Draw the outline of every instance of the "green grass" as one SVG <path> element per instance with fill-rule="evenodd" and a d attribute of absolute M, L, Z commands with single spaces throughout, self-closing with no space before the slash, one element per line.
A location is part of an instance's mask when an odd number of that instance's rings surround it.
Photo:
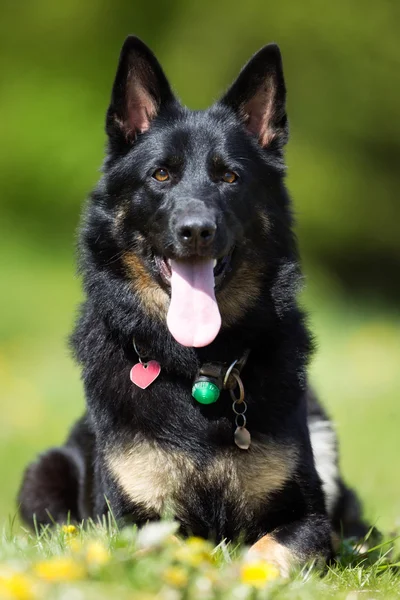
<path fill-rule="evenodd" d="M 61 530 L 36 536 L 26 534 L 17 520 L 10 532 L 9 518 L 16 513 L 16 495 L 25 465 L 43 449 L 62 442 L 71 424 L 84 410 L 84 399 L 78 370 L 72 362 L 66 344 L 80 296 L 79 283 L 74 275 L 73 255 L 53 255 L 40 247 L 24 247 L 21 242 L 4 236 L 0 243 L 0 251 L 6 259 L 2 274 L 4 291 L 0 296 L 0 403 L 2 418 L 0 424 L 0 523 L 4 524 L 5 532 L 0 548 L 0 579 L 15 570 L 25 573 L 38 598 L 139 598 L 238 598 L 256 598 L 252 591 L 240 583 L 240 559 L 230 562 L 230 549 L 218 549 L 218 561 L 207 566 L 211 584 L 200 568 L 190 570 L 190 592 L 165 584 L 163 572 L 174 563 L 174 550 L 168 543 L 143 555 L 137 552 L 135 530 L 117 532 L 110 526 L 92 527 L 89 532 L 79 532 L 78 537 L 85 547 L 93 537 L 111 550 L 110 559 L 105 565 L 86 565 L 83 549 L 73 558 L 84 565 L 83 579 L 62 583 L 45 583 L 35 573 L 35 563 L 45 558 L 72 553 Z M 399 525 L 400 509 L 400 479 L 398 475 L 398 429 L 400 421 L 400 316 L 372 303 L 357 304 L 344 299 L 340 291 L 331 287 L 331 282 L 315 284 L 311 273 L 303 302 L 312 314 L 310 321 L 320 347 L 311 367 L 311 380 L 336 423 L 340 443 L 343 471 L 347 481 L 356 488 L 363 502 L 367 518 L 389 537 L 394 536 Z M 322 579 L 317 573 L 301 572 L 288 583 L 272 582 L 268 589 L 271 598 L 321 598 L 333 596 L 353 600 L 352 591 L 363 591 L 362 598 L 394 597 L 400 587 L 400 578 L 385 560 L 365 556 L 365 565 L 335 566 Z M 342 562 L 347 563 L 346 553 L 342 553 Z M 259 597 L 268 597 L 264 591 Z"/>
<path fill-rule="evenodd" d="M 22 536 L 5 530 L 0 551 L 0 597 L 22 600 L 47 599 L 106 599 L 111 598 L 144 600 L 157 599 L 176 600 L 181 599 L 246 599 L 271 598 L 275 599 L 341 598 L 348 600 L 358 597 L 357 592 L 363 592 L 362 598 L 399 598 L 399 578 L 395 571 L 400 566 L 390 557 L 391 543 L 386 543 L 362 555 L 348 545 L 342 547 L 340 562 L 328 568 L 324 576 L 315 568 L 308 566 L 292 574 L 289 580 L 280 579 L 273 567 L 256 563 L 250 564 L 246 561 L 244 548 L 221 544 L 216 548 L 206 541 L 195 538 L 182 540 L 172 535 L 175 531 L 174 523 L 165 522 L 148 526 L 138 532 L 135 527 L 118 530 L 111 517 L 98 524 L 90 523 L 86 528 L 60 527 Z"/>

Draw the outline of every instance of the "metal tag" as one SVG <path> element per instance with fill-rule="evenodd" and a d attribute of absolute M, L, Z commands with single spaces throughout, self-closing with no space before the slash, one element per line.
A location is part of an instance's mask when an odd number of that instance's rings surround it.
<path fill-rule="evenodd" d="M 235 443 L 240 449 L 244 450 L 248 450 L 251 444 L 251 437 L 250 433 L 246 428 L 242 426 L 243 427 L 237 427 L 234 434 L 234 439 Z"/>

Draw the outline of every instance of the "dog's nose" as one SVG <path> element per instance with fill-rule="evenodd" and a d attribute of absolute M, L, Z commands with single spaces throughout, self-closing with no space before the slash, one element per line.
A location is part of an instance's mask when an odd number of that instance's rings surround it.
<path fill-rule="evenodd" d="M 215 237 L 217 227 L 215 222 L 210 218 L 189 216 L 187 217 L 181 218 L 177 224 L 177 236 L 181 244 L 187 248 L 195 249 L 206 249 L 211 245 Z"/>

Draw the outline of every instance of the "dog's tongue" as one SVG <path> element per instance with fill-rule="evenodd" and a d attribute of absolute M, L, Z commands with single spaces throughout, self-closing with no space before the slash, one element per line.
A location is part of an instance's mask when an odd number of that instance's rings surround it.
<path fill-rule="evenodd" d="M 190 347 L 202 347 L 211 343 L 218 334 L 221 324 L 221 318 L 215 296 L 214 289 L 214 261 L 209 259 L 203 259 L 195 261 L 171 260 L 171 300 L 167 317 L 167 325 L 172 335 L 180 344 Z"/>

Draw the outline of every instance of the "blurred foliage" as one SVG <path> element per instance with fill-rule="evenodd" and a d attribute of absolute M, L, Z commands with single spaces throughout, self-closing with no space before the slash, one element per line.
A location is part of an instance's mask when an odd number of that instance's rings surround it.
<path fill-rule="evenodd" d="M 368 515 L 385 528 L 393 527 L 400 512 L 400 482 L 394 471 L 398 454 L 400 336 L 398 310 L 391 312 L 383 302 L 394 302 L 400 294 L 400 204 L 397 199 L 400 134 L 400 47 L 398 41 L 400 6 L 399 0 L 362 0 L 265 2 L 154 0 L 150 3 L 121 0 L 33 0 L 2 0 L 0 8 L 0 67 L 1 93 L 0 198 L 2 278 L 0 333 L 0 474 L 2 481 L 0 518 L 11 511 L 24 464 L 46 446 L 60 443 L 74 418 L 83 410 L 83 395 L 77 368 L 71 363 L 65 343 L 80 295 L 78 282 L 73 275 L 73 243 L 81 202 L 97 180 L 104 147 L 103 123 L 121 44 L 128 33 L 136 33 L 154 49 L 184 104 L 201 109 L 217 99 L 252 53 L 269 41 L 277 41 L 283 52 L 292 136 L 288 147 L 289 183 L 299 224 L 298 230 L 310 286 L 305 299 L 320 346 L 312 376 L 337 423 L 342 445 L 344 472 L 365 499 Z"/>

